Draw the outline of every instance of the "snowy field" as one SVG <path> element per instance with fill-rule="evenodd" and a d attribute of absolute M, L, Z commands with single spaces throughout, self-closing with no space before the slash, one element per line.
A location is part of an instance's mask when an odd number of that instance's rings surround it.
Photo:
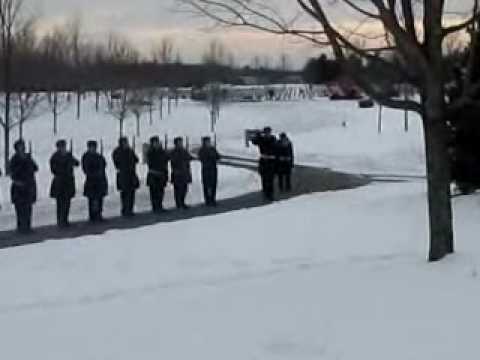
<path fill-rule="evenodd" d="M 2 358 L 21 360 L 37 357 L 52 360 L 149 360 L 158 359 L 263 360 L 292 359 L 362 360 L 473 359 L 478 351 L 476 329 L 480 320 L 477 303 L 480 299 L 480 246 L 478 242 L 480 210 L 480 195 L 455 198 L 457 254 L 438 264 L 427 264 L 427 228 L 426 191 L 424 181 L 418 179 L 410 182 L 377 183 L 355 190 L 310 195 L 260 208 L 125 231 L 112 231 L 100 237 L 93 236 L 0 251 L 0 341 Z M 277 131 L 287 131 L 295 142 L 298 160 L 303 163 L 358 173 L 401 175 L 424 175 L 422 136 L 418 119 L 412 115 L 411 132 L 403 132 L 403 113 L 385 110 L 384 133 L 377 134 L 377 109 L 357 110 L 354 102 L 331 102 L 322 99 L 303 102 L 232 104 L 224 106 L 218 128 L 220 151 L 255 157 L 255 148 L 244 148 L 243 129 L 270 125 Z M 209 132 L 208 111 L 203 104 L 184 102 L 166 120 L 143 126 L 145 140 L 151 133 L 190 136 L 193 140 Z M 71 113 L 62 119 L 60 130 L 69 138 L 73 132 L 82 141 L 90 137 L 103 137 L 109 152 L 115 141 L 116 122 L 101 114 L 95 114 L 92 106 L 81 127 Z M 28 136 L 36 135 L 35 148 L 41 163 L 45 165 L 53 142 L 47 117 L 30 123 L 26 130 Z M 231 186 L 241 193 L 259 185 L 253 173 L 230 174 Z"/>
<path fill-rule="evenodd" d="M 256 156 L 257 152 L 254 147 L 245 148 L 244 130 L 248 128 L 262 128 L 267 125 L 271 126 L 277 134 L 285 130 L 291 137 L 297 149 L 299 162 L 331 167 L 337 169 L 367 173 L 403 171 L 407 173 L 424 173 L 421 123 L 415 114 L 410 114 L 410 132 L 405 133 L 403 129 L 403 112 L 384 109 L 383 134 L 378 136 L 377 129 L 378 109 L 358 109 L 356 101 L 333 101 L 323 98 L 309 101 L 243 103 L 227 103 L 222 105 L 220 117 L 216 130 L 218 134 L 218 147 L 224 152 Z M 99 113 L 95 111 L 94 98 L 90 97 L 82 103 L 82 118 L 77 121 L 74 102 L 59 118 L 59 131 L 57 136 L 52 135 L 52 115 L 47 113 L 26 123 L 24 132 L 26 140 L 32 141 L 35 156 L 41 166 L 40 180 L 48 185 L 51 178 L 48 167 L 48 160 L 54 150 L 55 140 L 61 138 L 74 139 L 74 152 L 79 158 L 84 151 L 86 141 L 90 139 L 103 140 L 105 147 L 105 154 L 109 160 L 118 139 L 118 121 L 106 113 L 106 105 L 102 100 Z M 188 136 L 192 146 L 198 145 L 202 136 L 210 135 L 210 121 L 208 107 L 203 103 L 181 100 L 177 108 L 173 102 L 171 115 L 166 114 L 166 104 L 164 104 L 164 119 L 160 120 L 160 113 L 156 109 L 153 115 L 153 123 L 151 126 L 148 113 L 143 115 L 141 123 L 141 137 L 136 139 L 136 150 L 140 153 L 140 143 L 146 142 L 151 135 L 158 135 L 163 139 L 166 134 L 169 138 L 171 147 L 173 136 Z M 135 120 L 129 117 L 126 121 L 125 133 L 131 138 L 135 135 Z M 0 157 L 4 149 L 0 145 Z M 113 165 L 109 171 L 114 174 Z M 47 191 L 40 192 L 45 197 Z M 345 122 L 347 127 L 341 125 Z"/>
<path fill-rule="evenodd" d="M 101 238 L 89 237 L 73 241 L 58 241 L 0 252 L 0 336 L 3 355 L 10 359 L 29 359 L 33 356 L 54 360 L 192 359 L 379 359 L 467 359 L 477 353 L 476 329 L 480 320 L 478 311 L 480 251 L 478 244 L 480 197 L 456 199 L 459 253 L 439 264 L 428 265 L 425 261 L 426 220 L 423 184 L 370 185 L 358 190 L 309 196 L 263 208 L 130 231 L 112 232 Z"/>
<path fill-rule="evenodd" d="M 256 147 L 245 148 L 244 130 L 248 128 L 262 128 L 267 125 L 272 126 L 277 134 L 285 130 L 293 140 L 297 155 L 297 162 L 301 163 L 347 171 L 351 173 L 416 175 L 424 173 L 424 161 L 421 125 L 417 115 L 411 114 L 410 132 L 405 133 L 403 129 L 403 112 L 384 109 L 384 131 L 380 136 L 377 132 L 377 108 L 359 110 L 355 101 L 330 101 L 325 98 L 309 101 L 238 103 L 228 103 L 223 105 L 217 128 L 219 152 L 252 157 L 258 156 Z M 106 112 L 107 106 L 102 99 L 99 112 L 95 111 L 94 97 L 90 97 L 82 102 L 81 120 L 76 120 L 75 102 L 59 117 L 58 134 L 53 136 L 53 117 L 48 111 L 24 124 L 24 138 L 32 143 L 34 157 L 41 168 L 38 175 L 40 206 L 48 199 L 51 177 L 48 161 L 54 150 L 56 140 L 63 138 L 68 140 L 73 139 L 74 153 L 80 160 L 87 140 L 94 139 L 104 142 L 104 152 L 108 162 L 108 171 L 111 190 L 110 194 L 114 196 L 115 172 L 110 156 L 118 141 L 118 121 Z M 163 139 L 167 134 L 170 147 L 175 136 L 189 137 L 191 147 L 199 146 L 201 136 L 210 135 L 210 121 L 208 107 L 203 103 L 182 100 L 176 107 L 173 101 L 171 115 L 167 115 L 167 108 L 164 102 L 164 119 L 160 119 L 159 111 L 155 109 L 152 126 L 147 112 L 141 119 L 141 136 L 135 138 L 136 152 L 141 154 L 141 143 L 148 142 L 149 136 L 158 135 Z M 0 201 L 4 209 L 9 209 L 9 179 L 0 177 Z M 136 132 L 136 123 L 134 118 L 128 118 L 125 125 L 125 133 L 132 140 Z M 81 195 L 84 178 L 80 169 L 76 171 L 78 194 Z M 146 167 L 142 164 L 139 168 L 140 178 L 146 179 Z M 0 145 L 0 155 L 3 160 L 3 147 Z M 238 187 L 245 183 L 241 177 Z M 254 182 L 249 189 L 258 185 Z M 345 121 L 348 127 L 341 126 Z"/>

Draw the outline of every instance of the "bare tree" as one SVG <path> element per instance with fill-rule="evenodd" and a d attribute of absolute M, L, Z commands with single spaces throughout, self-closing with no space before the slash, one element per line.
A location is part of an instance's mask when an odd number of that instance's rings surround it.
<path fill-rule="evenodd" d="M 59 116 L 65 112 L 69 108 L 70 104 L 70 94 L 62 92 L 54 91 L 48 94 L 47 100 L 48 107 L 53 115 L 52 120 L 53 120 L 52 127 L 53 135 L 58 135 L 58 120 Z"/>
<path fill-rule="evenodd" d="M 131 64 L 138 63 L 140 56 L 139 52 L 128 40 L 121 36 L 114 33 L 109 33 L 107 41 L 107 61 L 114 64 Z"/>
<path fill-rule="evenodd" d="M 226 65 L 231 68 L 235 68 L 236 64 L 236 60 L 235 55 L 231 50 L 230 52 L 228 52 L 226 61 Z"/>
<path fill-rule="evenodd" d="M 147 107 L 149 115 L 149 125 L 153 125 L 154 120 L 153 115 L 155 108 L 155 101 L 158 95 L 159 90 L 156 88 L 151 87 L 153 88 L 147 88 L 144 90 L 145 94 L 144 100 L 145 98 L 146 102 L 145 106 Z"/>
<path fill-rule="evenodd" d="M 258 70 L 261 68 L 261 60 L 260 56 L 257 55 L 253 57 L 252 61 L 252 65 L 253 69 Z"/>
<path fill-rule="evenodd" d="M 43 58 L 46 63 L 61 64 L 65 64 L 70 61 L 69 42 L 68 35 L 64 27 L 58 26 L 47 33 L 41 38 L 39 47 Z"/>
<path fill-rule="evenodd" d="M 124 89 L 113 92 L 106 92 L 105 96 L 108 104 L 107 109 L 107 113 L 119 121 L 119 137 L 124 136 L 124 128 L 125 120 L 132 115 L 129 104 L 130 94 L 131 90 L 127 89 Z"/>
<path fill-rule="evenodd" d="M 70 60 L 78 75 L 81 76 L 83 75 L 83 67 L 86 60 L 84 57 L 86 52 L 83 51 L 82 30 L 82 20 L 80 15 L 76 15 L 71 21 L 67 23 L 66 28 L 66 33 L 68 41 L 68 48 L 70 51 Z M 77 84 L 76 95 L 76 115 L 78 121 L 81 116 L 81 102 L 83 93 L 80 84 Z"/>
<path fill-rule="evenodd" d="M 207 103 L 209 107 L 210 116 L 211 122 L 211 132 L 216 134 L 216 127 L 218 122 L 220 118 L 220 113 L 222 101 L 224 100 L 223 96 L 223 92 L 220 84 L 214 83 L 209 86 L 208 92 Z"/>
<path fill-rule="evenodd" d="M 31 58 L 38 55 L 38 39 L 36 26 L 36 22 L 35 18 L 30 18 L 22 22 L 22 26 L 18 30 L 15 35 L 14 39 L 15 47 L 15 61 Z"/>
<path fill-rule="evenodd" d="M 217 40 L 212 40 L 208 45 L 208 47 L 205 52 L 203 56 L 203 63 L 211 65 L 221 65 L 225 64 L 227 53 L 226 47 L 221 41 Z"/>
<path fill-rule="evenodd" d="M 290 58 L 288 54 L 284 53 L 283 52 L 280 56 L 279 63 L 279 70 L 285 72 L 289 70 L 291 65 L 290 62 Z"/>
<path fill-rule="evenodd" d="M 159 89 L 157 93 L 159 108 L 159 114 L 160 120 L 163 120 L 164 114 L 164 100 L 166 96 L 166 92 L 165 89 L 161 88 L 162 89 Z"/>
<path fill-rule="evenodd" d="M 41 93 L 36 93 L 30 90 L 23 90 L 11 94 L 10 105 L 10 116 L 9 129 L 10 131 L 18 127 L 18 135 L 19 139 L 23 139 L 23 127 L 26 122 L 35 118 L 41 115 L 45 112 L 45 109 L 40 106 L 47 97 Z M 5 130 L 7 125 L 3 118 L 0 118 L 0 126 Z M 4 111 L 5 107 L 5 103 L 1 101 L 0 108 Z"/>
<path fill-rule="evenodd" d="M 430 226 L 430 244 L 429 261 L 436 261 L 454 251 L 454 242 L 450 188 L 451 176 L 448 149 L 448 119 L 463 106 L 474 101 L 474 95 L 480 90 L 480 85 L 473 80 L 473 66 L 467 66 L 462 95 L 453 100 L 448 98 L 445 90 L 446 84 L 444 43 L 446 38 L 456 33 L 466 34 L 467 29 L 478 30 L 479 11 L 478 0 L 447 2 L 443 0 L 366 0 L 362 1 L 344 0 L 329 1 L 313 0 L 297 0 L 289 2 L 284 11 L 279 7 L 274 8 L 269 1 L 255 0 L 178 0 L 192 10 L 229 27 L 248 27 L 275 34 L 295 36 L 321 47 L 330 47 L 335 57 L 350 74 L 365 92 L 383 106 L 416 112 L 422 117 L 425 137 L 426 160 L 428 179 L 428 195 Z M 348 59 L 352 53 L 362 61 L 376 62 L 393 73 L 401 75 L 405 82 L 415 88 L 419 98 L 401 99 L 390 96 L 381 85 L 373 82 Z M 470 59 L 476 58 L 475 36 L 469 36 Z M 382 54 L 392 53 L 401 61 L 392 62 Z M 337 15 L 342 13 L 352 14 L 346 21 Z M 458 18 L 452 18 L 452 14 L 456 14 Z"/>
<path fill-rule="evenodd" d="M 15 48 L 15 37 L 25 25 L 25 21 L 22 17 L 23 0 L 0 0 L 0 44 L 2 52 L 2 65 L 3 89 L 5 96 L 4 116 L 2 122 L 2 126 L 4 130 L 4 161 L 5 173 L 8 173 L 8 168 L 10 149 L 11 111 L 11 99 L 13 79 L 12 80 L 13 59 Z"/>
<path fill-rule="evenodd" d="M 23 140 L 24 130 L 23 132 L 24 125 L 27 121 L 35 118 L 42 115 L 46 110 L 40 105 L 43 104 L 46 99 L 46 95 L 42 93 L 36 93 L 32 91 L 26 90 L 24 91 L 15 93 L 12 95 L 13 105 L 16 111 L 12 112 L 16 120 L 13 125 L 19 127 L 19 138 Z"/>
<path fill-rule="evenodd" d="M 127 97 L 126 102 L 127 108 L 134 116 L 136 120 L 136 135 L 141 137 L 141 119 L 142 115 L 148 111 L 152 107 L 152 102 L 148 99 L 149 95 L 148 90 L 140 89 L 136 89 L 131 91 Z"/>
<path fill-rule="evenodd" d="M 175 59 L 175 48 L 174 41 L 170 38 L 166 37 L 161 40 L 159 44 L 154 45 L 151 56 L 153 61 L 160 64 L 172 64 Z"/>
<path fill-rule="evenodd" d="M 177 52 L 175 56 L 175 64 L 179 65 L 183 63 L 182 55 L 180 51 L 178 49 Z"/>
<path fill-rule="evenodd" d="M 68 40 L 68 47 L 70 51 L 70 56 L 72 64 L 77 68 L 81 68 L 82 64 L 83 51 L 82 50 L 83 45 L 82 22 L 82 18 L 77 13 L 71 20 L 66 23 L 66 32 Z"/>
<path fill-rule="evenodd" d="M 264 57 L 263 55 L 261 67 L 263 67 L 265 69 L 270 69 L 272 66 L 272 61 L 270 57 L 271 56 L 265 55 Z"/>

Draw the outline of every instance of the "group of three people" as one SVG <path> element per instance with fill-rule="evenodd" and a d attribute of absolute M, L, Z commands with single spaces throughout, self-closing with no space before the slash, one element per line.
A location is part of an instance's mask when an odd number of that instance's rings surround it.
<path fill-rule="evenodd" d="M 74 169 L 81 165 L 86 177 L 84 188 L 84 196 L 88 199 L 89 217 L 91 222 L 103 221 L 103 202 L 108 193 L 108 181 L 106 171 L 107 163 L 105 157 L 98 152 L 97 141 L 88 141 L 87 149 L 80 162 L 67 149 L 66 140 L 59 140 L 56 144 L 57 149 L 50 160 L 50 167 L 53 177 L 49 195 L 57 201 L 57 225 L 62 228 L 69 227 L 69 216 L 71 201 L 76 191 Z M 185 202 L 189 184 L 192 182 L 191 162 L 194 157 L 183 147 L 183 138 L 175 138 L 173 151 L 164 150 L 158 136 L 154 136 L 150 140 L 147 155 L 148 172 L 147 179 L 153 212 L 158 213 L 162 212 L 165 189 L 168 183 L 169 174 L 168 163 L 171 167 L 171 178 L 174 188 L 176 206 L 180 209 L 189 209 Z M 11 192 L 11 199 L 17 213 L 17 230 L 22 233 L 31 233 L 32 208 L 37 198 L 37 190 L 35 174 L 38 170 L 38 166 L 26 149 L 24 141 L 20 140 L 14 144 L 15 154 L 10 160 Z M 139 158 L 130 146 L 127 138 L 122 137 L 117 148 L 113 151 L 112 157 L 117 173 L 116 183 L 121 196 L 121 215 L 129 218 L 134 215 L 135 194 L 141 184 L 136 171 Z M 199 152 L 199 159 L 202 164 L 202 179 L 206 204 L 210 206 L 216 205 L 216 192 L 218 173 L 217 166 L 220 156 L 208 137 L 202 139 L 202 146 Z"/>

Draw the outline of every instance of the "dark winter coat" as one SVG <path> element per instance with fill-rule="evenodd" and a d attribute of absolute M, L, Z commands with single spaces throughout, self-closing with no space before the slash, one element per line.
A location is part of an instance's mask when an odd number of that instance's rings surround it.
<path fill-rule="evenodd" d="M 285 142 L 279 141 L 277 145 L 277 172 L 280 174 L 289 174 L 292 170 L 294 166 L 294 157 L 293 146 L 290 141 Z"/>
<path fill-rule="evenodd" d="M 119 147 L 117 147 L 114 151 L 112 156 L 115 167 L 117 170 L 117 187 L 119 191 L 123 192 L 130 191 L 134 191 L 139 188 L 140 184 L 139 179 L 136 173 L 136 165 L 138 164 L 139 160 L 133 149 L 129 148 L 124 149 Z"/>
<path fill-rule="evenodd" d="M 35 174 L 38 170 L 38 166 L 28 153 L 24 158 L 17 154 L 11 158 L 9 165 L 10 169 L 10 175 L 12 180 L 11 191 L 11 200 L 13 204 L 32 204 L 36 202 L 37 196 L 37 187 L 35 178 Z"/>
<path fill-rule="evenodd" d="M 184 184 L 188 184 L 192 182 L 191 162 L 193 158 L 187 150 L 183 149 L 175 149 L 171 151 L 170 156 L 172 172 L 171 179 L 172 183 L 180 185 Z"/>
<path fill-rule="evenodd" d="M 218 169 L 217 165 L 219 160 L 222 159 L 220 155 L 214 147 L 204 147 L 204 146 L 200 148 L 198 155 L 199 160 L 202 166 L 202 181 L 205 183 L 212 183 L 217 181 L 218 175 Z"/>
<path fill-rule="evenodd" d="M 270 135 L 258 134 L 252 141 L 253 144 L 259 147 L 260 152 L 259 169 L 259 173 L 263 176 L 272 176 L 275 174 L 276 168 L 277 140 L 274 135 Z"/>
<path fill-rule="evenodd" d="M 86 176 L 84 187 L 84 196 L 88 198 L 96 199 L 105 197 L 108 193 L 108 182 L 106 174 L 106 168 L 107 166 L 106 161 L 103 155 L 96 153 L 86 152 L 82 158 L 82 168 Z"/>
<path fill-rule="evenodd" d="M 70 199 L 74 197 L 76 192 L 74 172 L 74 168 L 79 166 L 79 161 L 70 153 L 62 154 L 58 151 L 53 154 L 50 160 L 50 166 L 53 177 L 50 192 L 50 197 L 58 199 Z"/>
<path fill-rule="evenodd" d="M 274 135 L 270 135 L 258 134 L 252 141 L 253 144 L 259 147 L 260 153 L 263 156 L 276 156 L 277 140 Z"/>
<path fill-rule="evenodd" d="M 149 171 L 147 177 L 147 186 L 151 187 L 154 186 L 158 186 L 165 187 L 168 181 L 168 169 L 169 155 L 164 149 L 160 148 L 158 149 L 150 148 L 147 153 L 147 162 Z"/>

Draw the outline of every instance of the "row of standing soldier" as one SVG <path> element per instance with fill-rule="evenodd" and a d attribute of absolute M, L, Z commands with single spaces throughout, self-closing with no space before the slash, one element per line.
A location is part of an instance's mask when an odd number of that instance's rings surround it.
<path fill-rule="evenodd" d="M 262 181 L 262 188 L 265 201 L 274 201 L 274 186 L 275 176 L 278 176 L 279 191 L 284 192 L 290 192 L 292 188 L 292 184 L 291 177 L 294 166 L 294 156 L 293 145 L 285 133 L 281 133 L 278 140 L 273 134 L 271 127 L 265 127 L 262 131 L 258 132 L 251 142 L 258 147 L 260 152 L 259 167 L 259 171 Z"/>
<path fill-rule="evenodd" d="M 74 169 L 81 165 L 86 177 L 83 194 L 88 199 L 89 217 L 91 222 L 103 222 L 103 202 L 108 193 L 108 182 L 106 173 L 107 161 L 98 151 L 97 141 L 88 141 L 87 150 L 79 162 L 67 148 L 66 140 L 59 140 L 56 144 L 57 149 L 50 160 L 50 166 L 53 177 L 49 195 L 57 201 L 57 223 L 60 228 L 70 227 L 69 216 L 71 201 L 75 194 L 75 182 Z M 185 202 L 189 186 L 192 182 L 191 162 L 194 157 L 185 149 L 182 138 L 175 138 L 174 149 L 170 151 L 164 150 L 158 136 L 150 138 L 150 145 L 147 154 L 148 173 L 147 178 L 147 185 L 150 189 L 150 196 L 153 212 L 160 213 L 164 211 L 163 204 L 165 189 L 168 183 L 168 164 L 171 163 L 171 179 L 174 189 L 176 208 L 181 209 L 189 209 Z M 21 233 L 31 233 L 32 208 L 37 198 L 37 189 L 35 174 L 38 170 L 38 166 L 26 149 L 24 141 L 20 140 L 14 144 L 15 153 L 10 162 L 10 172 L 12 180 L 11 199 L 17 213 L 17 230 Z M 117 171 L 116 183 L 121 199 L 121 214 L 125 217 L 134 216 L 135 193 L 141 185 L 136 170 L 139 159 L 129 144 L 127 138 L 122 137 L 112 155 L 113 162 Z M 202 180 L 206 206 L 216 206 L 216 192 L 218 176 L 217 164 L 220 156 L 209 138 L 202 138 L 202 146 L 198 154 L 199 159 L 202 164 Z"/>

